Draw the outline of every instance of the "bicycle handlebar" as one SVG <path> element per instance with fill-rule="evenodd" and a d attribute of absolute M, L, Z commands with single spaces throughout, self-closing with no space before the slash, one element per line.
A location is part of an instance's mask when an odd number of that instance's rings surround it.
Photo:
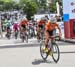
<path fill-rule="evenodd" d="M 61 37 L 59 36 L 50 36 L 51 39 L 55 39 L 58 38 L 58 40 L 61 40 Z"/>

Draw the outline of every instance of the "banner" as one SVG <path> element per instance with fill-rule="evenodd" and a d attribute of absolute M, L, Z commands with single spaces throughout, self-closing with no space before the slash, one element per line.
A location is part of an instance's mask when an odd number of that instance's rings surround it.
<path fill-rule="evenodd" d="M 63 0 L 63 13 L 64 20 L 65 22 L 65 18 L 68 22 L 69 19 L 75 19 L 75 0 Z M 66 18 L 66 17 L 67 17 L 68 18 Z"/>

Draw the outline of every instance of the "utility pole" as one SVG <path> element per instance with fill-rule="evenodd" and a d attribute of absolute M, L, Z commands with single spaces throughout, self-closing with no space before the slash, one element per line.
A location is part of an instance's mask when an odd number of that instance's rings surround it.
<path fill-rule="evenodd" d="M 56 2 L 57 11 L 57 15 L 60 16 L 60 7 L 58 2 Z"/>

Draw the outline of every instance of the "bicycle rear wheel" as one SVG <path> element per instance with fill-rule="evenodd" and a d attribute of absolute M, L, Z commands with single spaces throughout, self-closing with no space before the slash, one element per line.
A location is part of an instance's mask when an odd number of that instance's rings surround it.
<path fill-rule="evenodd" d="M 57 44 L 55 43 L 53 43 L 52 46 L 52 54 L 53 52 L 52 57 L 55 63 L 57 63 L 59 61 L 60 55 L 59 48 Z"/>
<path fill-rule="evenodd" d="M 27 36 L 26 34 L 25 39 L 28 44 L 28 35 Z"/>
<path fill-rule="evenodd" d="M 18 36 L 18 32 L 15 32 L 15 38 L 16 40 Z"/>
<path fill-rule="evenodd" d="M 40 50 L 41 58 L 42 56 L 43 60 L 46 60 L 48 56 L 48 53 L 44 52 L 45 48 L 45 41 L 42 41 L 40 45 Z"/>

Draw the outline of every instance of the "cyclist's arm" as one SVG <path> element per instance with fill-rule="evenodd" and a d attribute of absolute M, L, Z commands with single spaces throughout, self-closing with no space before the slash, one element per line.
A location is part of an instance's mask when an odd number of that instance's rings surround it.
<path fill-rule="evenodd" d="M 45 30 L 46 32 L 49 28 L 49 26 L 48 22 L 45 26 Z"/>
<path fill-rule="evenodd" d="M 60 37 L 62 35 L 60 26 L 58 24 L 57 28 L 58 27 Z"/>

